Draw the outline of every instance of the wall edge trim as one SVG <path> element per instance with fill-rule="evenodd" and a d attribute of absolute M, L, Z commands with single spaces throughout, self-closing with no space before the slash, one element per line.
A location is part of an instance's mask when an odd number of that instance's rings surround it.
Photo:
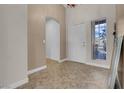
<path fill-rule="evenodd" d="M 46 65 L 39 67 L 28 71 L 28 75 L 32 74 L 45 69 L 47 68 L 47 65 Z"/>
<path fill-rule="evenodd" d="M 24 84 L 28 83 L 29 80 L 27 76 L 26 78 L 25 78 L 21 80 L 11 84 L 2 88 L 3 89 L 14 89 Z"/>
<path fill-rule="evenodd" d="M 92 62 L 92 63 L 87 62 L 87 63 L 78 62 L 79 63 L 86 64 L 87 65 L 99 67 L 107 69 L 109 69 L 109 67 L 100 65 Z M 78 61 L 74 61 L 76 60 L 68 59 L 67 57 L 66 61 L 71 61 L 76 62 Z"/>
<path fill-rule="evenodd" d="M 57 62 L 61 63 L 65 61 L 67 61 L 66 57 L 65 59 L 60 60 Z"/>

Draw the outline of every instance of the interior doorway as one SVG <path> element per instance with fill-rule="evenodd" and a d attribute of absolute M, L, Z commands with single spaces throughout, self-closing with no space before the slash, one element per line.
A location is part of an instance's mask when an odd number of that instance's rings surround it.
<path fill-rule="evenodd" d="M 60 26 L 59 21 L 58 23 L 55 19 L 48 17 L 46 19 L 46 32 L 45 30 L 46 34 L 45 32 L 46 36 L 46 57 L 47 59 L 51 59 L 57 61 L 61 60 L 60 59 Z"/>

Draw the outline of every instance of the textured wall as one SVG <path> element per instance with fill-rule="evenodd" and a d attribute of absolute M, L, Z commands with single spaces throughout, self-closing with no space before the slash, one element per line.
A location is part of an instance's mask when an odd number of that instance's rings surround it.
<path fill-rule="evenodd" d="M 116 16 L 117 14 L 117 19 L 124 18 L 124 4 L 117 4 L 116 7 L 117 13 Z"/>
<path fill-rule="evenodd" d="M 116 13 L 117 25 L 117 29 L 118 35 L 124 35 L 124 4 L 120 4 L 116 5 Z"/>
<path fill-rule="evenodd" d="M 14 84 L 18 82 L 16 81 L 22 81 L 27 82 L 27 5 L 0 5 L 0 15 L 1 13 L 0 20 L 0 35 L 1 33 L 0 40 L 1 38 L 0 43 L 2 46 L 0 49 L 2 48 L 2 51 L 0 51 L 0 56 L 3 58 L 1 59 L 0 60 L 0 65 L 1 67 L 2 65 L 2 70 L 0 66 L 0 72 L 2 72 L 2 74 L 0 74 L 0 79 L 2 75 L 3 76 L 2 87 L 13 87 L 17 86 Z M 2 52 L 2 56 L 1 54 Z"/>
<path fill-rule="evenodd" d="M 61 5 L 28 5 L 28 69 L 30 70 L 45 65 L 45 60 L 46 62 L 45 55 L 45 44 L 43 44 L 43 40 L 45 39 L 45 22 L 47 17 L 51 17 L 58 21 L 60 24 L 60 58 L 62 59 L 66 57 L 66 40 L 65 36 L 66 38 L 65 25 L 65 10 L 63 6 Z"/>

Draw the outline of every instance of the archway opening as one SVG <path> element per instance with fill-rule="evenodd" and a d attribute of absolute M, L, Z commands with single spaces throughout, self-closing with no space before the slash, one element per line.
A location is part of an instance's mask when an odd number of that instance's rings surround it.
<path fill-rule="evenodd" d="M 58 23 L 55 19 L 48 17 L 46 19 L 46 32 L 45 30 L 46 38 L 46 59 L 49 59 L 54 60 L 59 62 L 60 58 L 60 26 L 59 21 Z"/>

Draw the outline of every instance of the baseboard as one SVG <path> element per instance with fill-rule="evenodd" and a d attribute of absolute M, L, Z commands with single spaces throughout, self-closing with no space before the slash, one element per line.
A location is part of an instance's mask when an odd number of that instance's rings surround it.
<path fill-rule="evenodd" d="M 67 61 L 66 57 L 65 59 L 58 60 L 60 59 L 56 60 L 58 59 L 46 58 L 54 61 L 55 61 L 59 63 L 61 63 L 65 61 Z"/>
<path fill-rule="evenodd" d="M 85 63 L 85 64 L 93 66 L 99 67 L 107 69 L 109 69 L 109 67 L 102 65 L 94 63 Z"/>
<path fill-rule="evenodd" d="M 109 67 L 102 65 L 94 63 L 86 62 L 88 63 L 82 63 L 84 64 L 94 66 L 103 68 L 108 69 L 109 69 Z M 76 61 L 71 59 L 66 59 L 66 61 L 71 61 L 81 63 L 83 62 Z"/>
<path fill-rule="evenodd" d="M 67 59 L 63 59 L 58 61 L 60 62 L 58 63 L 61 63 L 65 61 L 67 61 Z"/>
<path fill-rule="evenodd" d="M 28 75 L 32 74 L 39 71 L 43 70 L 47 68 L 47 65 L 43 65 L 45 66 L 42 66 L 38 68 L 31 70 L 28 71 Z"/>
<path fill-rule="evenodd" d="M 24 79 L 16 82 L 10 85 L 3 87 L 1 88 L 4 89 L 14 89 L 26 83 L 28 83 L 28 77 Z M 28 71 L 28 75 L 29 75 L 42 70 L 47 68 L 47 66 L 45 65 L 43 66 L 38 68 Z"/>
<path fill-rule="evenodd" d="M 28 81 L 28 77 L 24 79 L 16 82 L 7 86 L 6 86 L 1 89 L 14 89 L 24 84 L 28 83 L 29 79 Z"/>

